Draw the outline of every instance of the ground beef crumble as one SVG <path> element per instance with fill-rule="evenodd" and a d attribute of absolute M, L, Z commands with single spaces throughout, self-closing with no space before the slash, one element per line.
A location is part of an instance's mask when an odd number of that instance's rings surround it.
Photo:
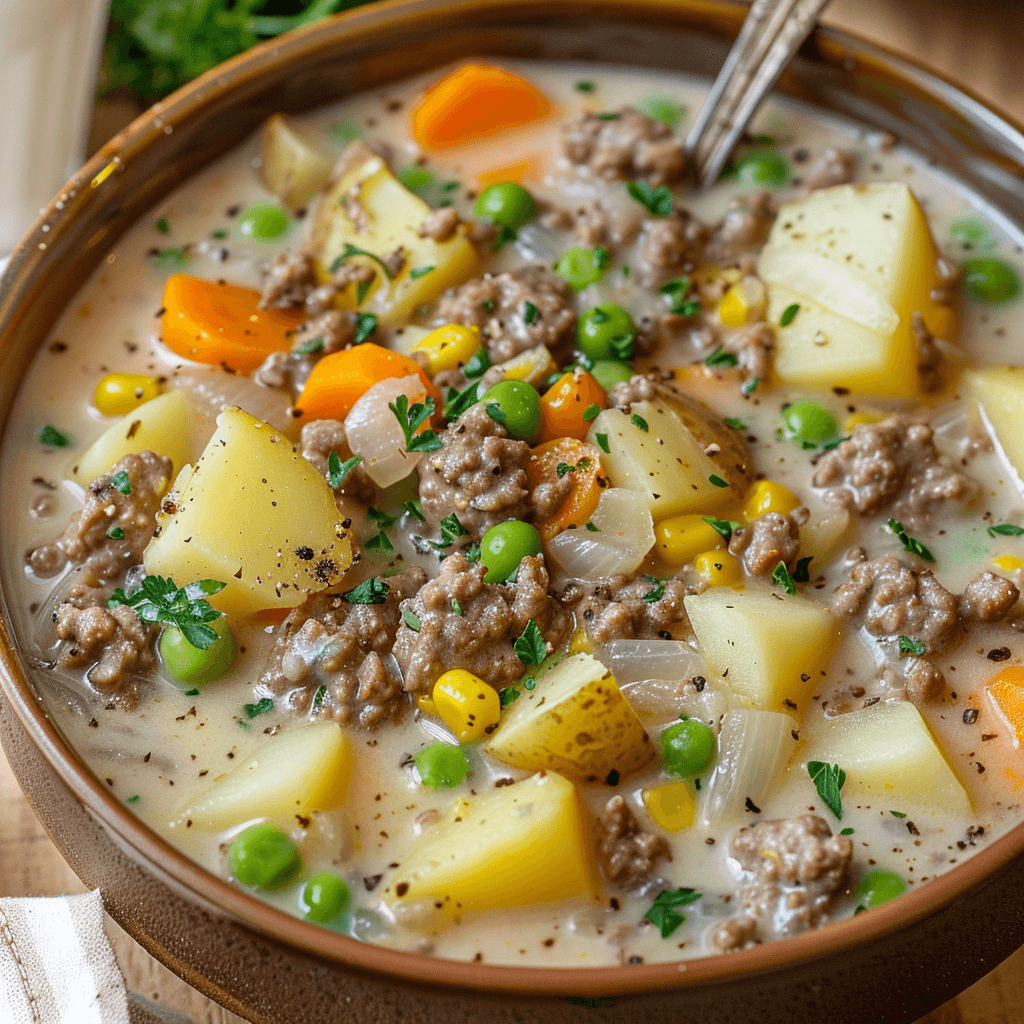
<path fill-rule="evenodd" d="M 645 577 L 636 578 L 625 575 L 617 575 L 590 583 L 571 583 L 563 592 L 560 599 L 568 607 L 573 607 L 588 638 L 595 644 L 603 644 L 616 639 L 651 638 L 674 638 L 689 635 L 690 629 L 684 606 L 684 599 L 687 592 L 685 584 L 679 579 L 668 579 L 657 585 Z M 661 595 L 654 599 L 659 586 L 663 588 Z"/>
<path fill-rule="evenodd" d="M 672 859 L 670 846 L 663 836 L 642 830 L 631 808 L 621 795 L 615 795 L 608 800 L 596 821 L 596 853 L 601 870 L 608 881 L 627 891 L 638 889 L 650 880 L 658 861 Z"/>
<path fill-rule="evenodd" d="M 834 896 L 842 890 L 847 880 L 852 853 L 852 842 L 847 836 L 833 836 L 827 823 L 815 814 L 806 814 L 793 818 L 760 822 L 754 826 L 739 830 L 729 843 L 729 853 L 742 873 L 735 897 L 741 912 L 713 931 L 712 941 L 720 950 L 729 951 L 797 934 L 815 927 L 827 911 Z"/>
<path fill-rule="evenodd" d="M 320 473 L 326 477 L 329 471 L 329 461 L 331 453 L 337 453 L 343 463 L 353 456 L 341 421 L 329 419 L 319 419 L 306 424 L 302 427 L 300 435 L 300 449 L 302 456 L 314 465 Z M 371 503 L 376 495 L 376 486 L 360 464 L 356 464 L 347 474 L 339 487 L 335 488 L 337 494 L 351 497 L 365 504 Z"/>
<path fill-rule="evenodd" d="M 801 508 L 788 515 L 775 512 L 770 512 L 756 518 L 749 524 L 734 531 L 728 545 L 729 552 L 741 558 L 745 571 L 750 575 L 764 575 L 773 572 L 780 562 L 785 563 L 790 570 L 794 567 L 800 548 L 800 526 L 806 522 L 810 514 L 806 508 Z"/>
<path fill-rule="evenodd" d="M 640 252 L 641 268 L 645 282 L 650 284 L 659 283 L 667 273 L 691 271 L 700 261 L 709 237 L 709 229 L 686 211 L 682 210 L 669 217 L 650 218 L 643 221 L 640 239 Z"/>
<path fill-rule="evenodd" d="M 404 675 L 404 688 L 412 694 L 428 693 L 439 676 L 453 668 L 466 669 L 497 689 L 519 679 L 527 669 L 512 647 L 532 619 L 543 634 L 548 654 L 558 649 L 568 637 L 572 624 L 571 617 L 548 593 L 548 574 L 541 557 L 524 557 L 513 584 L 484 584 L 485 567 L 471 564 L 461 553 L 454 553 L 443 560 L 439 576 L 425 585 L 405 606 L 421 623 L 416 631 L 405 622 L 399 627 L 393 652 Z"/>
<path fill-rule="evenodd" d="M 847 150 L 829 146 L 811 165 L 804 180 L 804 187 L 808 192 L 824 188 L 847 184 L 852 181 L 856 168 L 857 158 L 855 154 Z"/>
<path fill-rule="evenodd" d="M 762 191 L 751 196 L 739 198 L 733 201 L 722 220 L 713 230 L 704 253 L 705 260 L 712 263 L 727 264 L 759 251 L 766 239 L 777 214 L 768 192 Z"/>

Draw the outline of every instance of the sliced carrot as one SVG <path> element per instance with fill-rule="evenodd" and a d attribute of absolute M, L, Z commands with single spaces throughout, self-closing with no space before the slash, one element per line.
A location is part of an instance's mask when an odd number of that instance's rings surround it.
<path fill-rule="evenodd" d="M 497 183 L 508 182 L 521 183 L 524 179 L 535 177 L 537 166 L 536 158 L 528 158 L 501 167 L 493 168 L 480 172 L 475 176 L 479 185 L 484 186 Z"/>
<path fill-rule="evenodd" d="M 989 683 L 987 689 L 990 696 L 1015 734 L 1015 741 L 1019 747 L 1024 741 L 1024 666 L 1012 666 L 1004 669 Z"/>
<path fill-rule="evenodd" d="M 551 102 L 536 87 L 518 75 L 497 67 L 476 63 L 469 63 L 459 68 L 429 88 L 412 113 L 412 131 L 415 141 L 426 150 L 442 150 L 510 129 L 544 117 L 552 110 Z"/>
<path fill-rule="evenodd" d="M 561 376 L 541 397 L 541 441 L 550 441 L 564 436 L 583 440 L 596 413 L 587 419 L 584 415 L 595 406 L 600 410 L 608 407 L 606 392 L 593 376 L 581 369 L 577 368 Z"/>
<path fill-rule="evenodd" d="M 277 309 L 264 310 L 259 308 L 260 293 L 254 289 L 177 274 L 171 276 L 165 285 L 161 329 L 163 342 L 179 356 L 204 363 L 221 365 L 245 375 L 255 369 L 273 352 L 291 348 L 291 333 L 306 317 L 304 313 Z"/>
<path fill-rule="evenodd" d="M 543 483 L 553 483 L 567 476 L 571 477 L 572 487 L 562 504 L 553 516 L 536 525 L 545 542 L 570 526 L 583 527 L 596 509 L 602 489 L 609 484 L 603 475 L 598 449 L 575 438 L 563 437 L 542 444 L 534 448 L 526 467 L 527 479 L 532 491 Z"/>
<path fill-rule="evenodd" d="M 418 373 L 428 396 L 434 398 L 435 408 L 439 413 L 443 406 L 440 393 L 419 365 L 411 358 L 372 343 L 365 343 L 325 356 L 316 363 L 293 412 L 299 424 L 313 420 L 327 418 L 342 420 L 361 396 L 379 381 Z"/>

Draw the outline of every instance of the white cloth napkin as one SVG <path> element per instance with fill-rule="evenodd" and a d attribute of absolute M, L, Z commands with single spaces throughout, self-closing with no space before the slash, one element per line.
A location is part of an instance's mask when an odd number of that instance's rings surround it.
<path fill-rule="evenodd" d="M 130 1024 L 126 987 L 103 928 L 103 905 L 98 891 L 82 895 L 41 898 L 0 897 L 0 1020 L 5 1024 Z"/>

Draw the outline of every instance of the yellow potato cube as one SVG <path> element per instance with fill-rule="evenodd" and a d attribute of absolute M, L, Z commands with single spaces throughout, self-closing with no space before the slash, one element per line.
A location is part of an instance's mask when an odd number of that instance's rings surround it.
<path fill-rule="evenodd" d="M 265 123 L 260 140 L 261 161 L 260 173 L 267 188 L 295 213 L 304 207 L 327 183 L 331 175 L 331 165 L 326 156 L 299 132 L 281 114 L 275 114 Z"/>
<path fill-rule="evenodd" d="M 180 585 L 207 577 L 227 584 L 210 602 L 226 613 L 243 616 L 268 608 L 292 608 L 302 603 L 309 595 L 339 582 L 352 561 L 351 541 L 329 485 L 281 432 L 237 408 L 228 408 L 217 418 L 218 428 L 195 466 L 182 472 L 175 483 L 175 511 L 158 513 L 159 533 L 144 551 L 146 573 L 170 576 Z"/>

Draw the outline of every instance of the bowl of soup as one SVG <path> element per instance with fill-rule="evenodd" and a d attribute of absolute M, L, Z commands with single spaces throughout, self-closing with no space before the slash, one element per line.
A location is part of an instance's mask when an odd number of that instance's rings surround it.
<path fill-rule="evenodd" d="M 1021 292 L 1021 139 L 1014 126 L 927 72 L 839 33 L 819 31 L 751 125 L 718 183 L 700 195 L 689 184 L 683 139 L 743 14 L 736 4 L 587 3 L 569 13 L 529 3 L 375 5 L 254 50 L 158 105 L 102 150 L 44 214 L 13 258 L 0 304 L 4 392 L 4 745 L 30 800 L 69 861 L 130 933 L 191 983 L 252 1020 L 374 1019 L 553 1020 L 681 1013 L 736 1021 L 756 1005 L 784 1020 L 910 1019 L 936 1006 L 1020 946 L 1024 676 L 1018 584 L 1024 567 Z"/>

